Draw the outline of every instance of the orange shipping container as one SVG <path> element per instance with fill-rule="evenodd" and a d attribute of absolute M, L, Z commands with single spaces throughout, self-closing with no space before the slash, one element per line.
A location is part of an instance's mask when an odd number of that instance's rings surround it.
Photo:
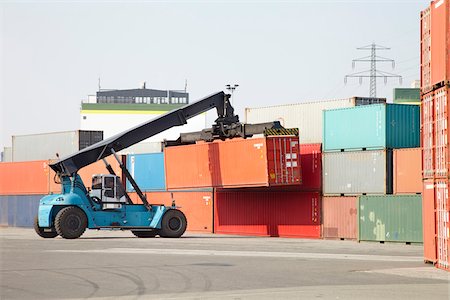
<path fill-rule="evenodd" d="M 422 205 L 422 212 L 423 234 L 424 260 L 430 262 L 435 263 L 437 259 L 436 254 L 436 226 L 435 193 L 435 188 L 433 180 L 427 180 L 423 182 Z"/>
<path fill-rule="evenodd" d="M 45 159 L 41 161 L 14 162 L 0 163 L 0 195 L 17 195 L 40 194 L 47 194 L 49 189 L 49 177 L 50 169 L 48 163 Z"/>
<path fill-rule="evenodd" d="M 357 197 L 322 197 L 322 210 L 323 232 L 323 237 L 326 238 L 353 239 L 358 239 L 358 219 L 357 215 L 358 199 Z"/>
<path fill-rule="evenodd" d="M 212 189 L 204 190 L 205 191 L 193 190 L 166 192 L 149 192 L 145 193 L 149 202 L 155 204 L 162 204 L 168 206 L 172 206 L 172 199 L 174 199 L 177 207 L 186 215 L 187 221 L 187 231 L 208 232 L 213 232 L 213 193 Z M 130 197 L 134 203 L 142 203 L 136 193 L 129 193 Z"/>
<path fill-rule="evenodd" d="M 166 182 L 168 189 L 215 187 L 236 187 L 298 185 L 301 183 L 301 173 L 299 143 L 298 137 L 273 137 L 249 139 L 237 139 L 165 148 Z"/>
<path fill-rule="evenodd" d="M 394 168 L 393 173 L 394 186 L 393 188 L 394 194 L 414 194 L 422 192 L 422 155 L 421 148 L 407 148 L 403 149 L 393 149 L 393 158 L 394 162 L 393 167 Z"/>

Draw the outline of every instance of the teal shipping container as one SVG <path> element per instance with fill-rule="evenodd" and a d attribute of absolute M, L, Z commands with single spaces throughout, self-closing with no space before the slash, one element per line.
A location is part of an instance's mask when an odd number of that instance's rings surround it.
<path fill-rule="evenodd" d="M 423 243 L 422 214 L 422 195 L 385 195 L 383 196 L 360 196 L 358 208 L 359 234 L 359 240 L 363 241 L 398 242 Z"/>
<path fill-rule="evenodd" d="M 327 110 L 323 112 L 323 138 L 324 136 L 323 147 L 324 151 L 356 150 L 392 148 L 409 148 L 420 147 L 420 107 L 416 105 L 388 104 L 375 104 L 341 109 Z"/>
<path fill-rule="evenodd" d="M 158 191 L 165 190 L 166 186 L 165 181 L 164 153 L 150 153 L 148 154 L 143 154 L 127 155 L 127 168 L 139 187 L 143 191 Z M 129 181 L 127 179 L 127 191 L 134 192 L 134 189 Z"/>

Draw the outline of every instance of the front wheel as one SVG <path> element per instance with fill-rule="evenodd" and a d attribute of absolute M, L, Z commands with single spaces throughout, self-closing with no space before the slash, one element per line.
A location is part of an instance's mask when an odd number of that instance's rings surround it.
<path fill-rule="evenodd" d="M 48 228 L 39 227 L 38 218 L 36 215 L 34 222 L 34 228 L 36 232 L 40 237 L 45 238 L 54 238 L 59 235 L 58 234 L 55 229 L 54 227 Z"/>
<path fill-rule="evenodd" d="M 87 218 L 84 212 L 80 208 L 73 206 L 62 208 L 58 213 L 55 218 L 55 224 L 56 232 L 62 237 L 68 239 L 75 239 L 81 236 L 84 232 L 87 226 Z"/>
<path fill-rule="evenodd" d="M 182 236 L 186 230 L 187 225 L 187 221 L 185 215 L 180 210 L 174 209 L 169 209 L 164 215 L 162 219 L 161 224 L 160 236 L 167 238 L 178 238 Z"/>

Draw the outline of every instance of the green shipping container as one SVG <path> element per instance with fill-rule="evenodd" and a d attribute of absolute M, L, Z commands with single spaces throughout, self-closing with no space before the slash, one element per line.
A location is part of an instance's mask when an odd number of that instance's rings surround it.
<path fill-rule="evenodd" d="M 375 104 L 341 109 L 329 110 L 323 111 L 323 145 L 324 151 L 355 150 L 394 148 L 411 148 L 420 147 L 420 107 L 416 105 L 386 104 Z"/>
<path fill-rule="evenodd" d="M 360 196 L 358 208 L 359 232 L 359 240 L 364 241 L 410 242 L 419 243 L 423 243 L 422 214 L 422 195 L 385 195 L 383 196 Z"/>

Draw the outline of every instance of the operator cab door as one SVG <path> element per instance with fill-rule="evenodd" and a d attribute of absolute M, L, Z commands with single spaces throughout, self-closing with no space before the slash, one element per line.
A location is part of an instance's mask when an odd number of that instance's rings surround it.
<path fill-rule="evenodd" d="M 103 210 L 112 209 L 119 209 L 122 207 L 122 203 L 126 202 L 124 195 L 123 189 L 119 185 L 121 184 L 120 177 L 113 175 L 94 175 L 92 181 L 92 186 L 91 197 L 98 198 L 101 202 Z"/>

